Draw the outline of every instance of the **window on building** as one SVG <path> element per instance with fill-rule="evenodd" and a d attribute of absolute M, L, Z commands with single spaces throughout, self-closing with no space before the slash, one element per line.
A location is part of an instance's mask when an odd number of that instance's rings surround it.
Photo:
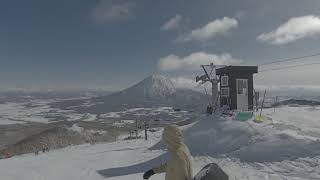
<path fill-rule="evenodd" d="M 221 97 L 229 97 L 229 87 L 223 87 L 225 88 L 221 88 Z"/>
<path fill-rule="evenodd" d="M 228 86 L 229 85 L 228 80 L 228 76 L 222 76 L 221 79 L 221 86 Z"/>

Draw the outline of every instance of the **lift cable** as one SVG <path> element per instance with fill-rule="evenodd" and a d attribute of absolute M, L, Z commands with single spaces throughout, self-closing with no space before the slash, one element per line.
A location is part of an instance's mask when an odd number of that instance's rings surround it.
<path fill-rule="evenodd" d="M 277 68 L 273 68 L 259 71 L 259 73 L 261 72 L 265 72 L 278 70 L 287 69 L 306 66 L 316 65 L 320 65 L 320 62 L 315 62 L 317 63 L 309 63 L 296 65 L 281 67 Z"/>
<path fill-rule="evenodd" d="M 316 53 L 314 54 L 308 55 L 297 57 L 282 59 L 274 60 L 270 62 L 260 64 L 257 66 L 264 66 L 272 64 L 280 63 L 285 62 L 293 61 L 301 59 L 313 57 L 320 56 L 320 53 Z"/>

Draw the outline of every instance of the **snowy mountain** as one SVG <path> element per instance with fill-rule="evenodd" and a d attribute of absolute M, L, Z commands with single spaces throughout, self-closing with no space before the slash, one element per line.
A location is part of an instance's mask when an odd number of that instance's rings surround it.
<path fill-rule="evenodd" d="M 150 76 L 131 88 L 130 90 L 136 89 L 138 92 L 142 90 L 143 91 L 146 98 L 152 98 L 167 97 L 175 93 L 177 91 L 176 90 L 173 84 L 170 79 L 169 79 L 164 76 L 157 75 L 153 75 L 151 76 Z"/>
<path fill-rule="evenodd" d="M 85 100 L 80 100 L 64 101 L 59 103 L 53 104 L 54 107 L 58 107 L 64 109 L 72 109 L 80 112 L 99 113 L 103 113 L 113 111 L 117 111 L 124 110 L 130 108 L 151 107 L 155 107 L 166 106 L 184 109 L 193 110 L 197 110 L 204 109 L 209 98 L 204 94 L 194 91 L 187 89 L 180 89 L 176 88 L 170 79 L 164 76 L 157 75 L 153 75 L 148 77 L 136 84 L 122 91 L 114 93 L 110 95 L 106 96 L 102 96 Z"/>
<path fill-rule="evenodd" d="M 137 96 L 141 97 L 142 95 L 145 100 L 150 99 L 157 99 L 166 98 L 172 95 L 177 91 L 170 79 L 160 75 L 153 75 L 146 78 L 145 79 L 129 88 L 122 91 L 122 94 L 129 94 L 133 96 Z"/>

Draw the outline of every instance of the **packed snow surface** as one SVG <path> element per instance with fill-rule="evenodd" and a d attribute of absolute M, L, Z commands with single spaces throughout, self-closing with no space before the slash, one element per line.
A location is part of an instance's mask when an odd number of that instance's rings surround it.
<path fill-rule="evenodd" d="M 193 124 L 182 127 L 185 134 L 185 140 L 189 147 L 194 158 L 194 174 L 207 164 L 213 162 L 217 163 L 228 174 L 231 180 L 251 179 L 268 180 L 297 180 L 320 179 L 320 160 L 319 147 L 320 130 L 316 128 L 319 123 L 316 114 L 320 114 L 320 110 L 307 107 L 282 107 L 277 109 L 267 109 L 262 113 L 268 118 L 265 122 L 257 124 L 250 120 L 246 122 L 239 122 L 230 117 L 199 116 L 199 120 Z M 42 153 L 37 156 L 31 154 L 0 160 L 0 169 L 1 179 L 12 180 L 86 180 L 97 180 L 104 179 L 125 180 L 142 179 L 143 172 L 160 163 L 166 161 L 167 157 L 166 151 L 161 142 L 161 130 L 154 132 L 150 132 L 148 142 L 142 139 L 127 141 L 120 139 L 116 142 L 104 144 L 72 146 L 63 149 Z M 164 180 L 164 174 L 151 176 L 151 180 Z M 291 117 L 301 117 L 292 120 Z"/>

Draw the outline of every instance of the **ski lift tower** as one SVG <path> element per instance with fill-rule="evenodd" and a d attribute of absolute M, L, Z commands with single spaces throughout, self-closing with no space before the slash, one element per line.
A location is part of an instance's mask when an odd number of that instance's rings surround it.
<path fill-rule="evenodd" d="M 216 109 L 218 106 L 218 82 L 216 74 L 216 66 L 212 63 L 209 65 L 201 65 L 201 67 L 203 70 L 205 74 L 201 76 L 197 76 L 196 78 L 196 82 L 199 82 L 200 80 L 200 84 L 203 84 L 207 82 L 210 82 L 212 86 L 212 98 L 211 102 L 212 108 Z"/>

